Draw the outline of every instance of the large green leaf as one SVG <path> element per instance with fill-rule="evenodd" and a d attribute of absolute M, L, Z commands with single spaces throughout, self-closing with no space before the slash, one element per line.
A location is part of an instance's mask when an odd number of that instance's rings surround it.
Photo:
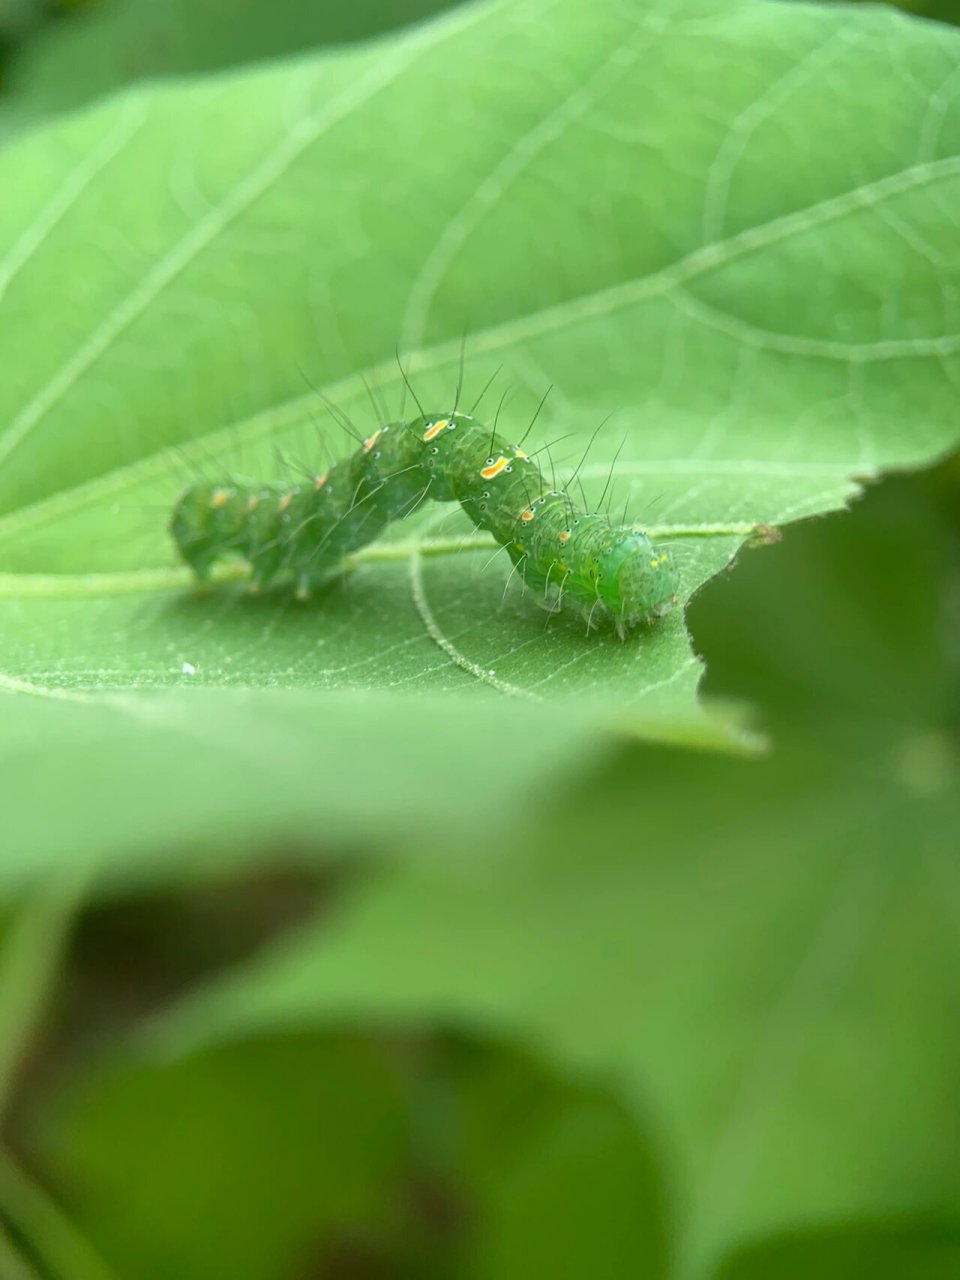
<path fill-rule="evenodd" d="M 960 40 L 950 31 L 881 12 L 702 1 L 671 6 L 531 0 L 467 7 L 398 38 L 241 74 L 129 93 L 8 149 L 0 159 L 0 324 L 6 353 L 0 397 L 0 665 L 4 673 L 0 755 L 45 761 L 44 794 L 69 794 L 71 826 L 101 850 L 180 841 L 193 822 L 202 835 L 268 827 L 282 807 L 296 829 L 340 836 L 393 827 L 396 795 L 424 822 L 457 802 L 446 775 L 448 741 L 495 821 L 545 772 L 544 747 L 587 760 L 603 739 L 583 726 L 616 723 L 653 738 L 713 743 L 724 734 L 695 701 L 700 670 L 679 615 L 623 646 L 564 617 L 550 622 L 506 583 L 501 560 L 460 541 L 464 519 L 430 514 L 364 556 L 346 584 L 304 609 L 278 597 L 252 602 L 234 587 L 197 600 L 172 562 L 164 515 L 185 474 L 275 470 L 277 445 L 312 464 L 353 446 L 333 429 L 318 442 L 312 422 L 323 409 L 301 370 L 344 410 L 369 422 L 365 379 L 397 407 L 399 343 L 421 400 L 449 404 L 465 333 L 470 394 L 502 364 L 501 385 L 517 393 L 500 422 L 519 435 L 546 386 L 555 387 L 537 429 L 543 442 L 564 435 L 560 471 L 612 411 L 582 474 L 596 499 L 621 440 L 614 500 L 676 545 L 685 600 L 732 557 L 752 529 L 839 507 L 856 492 L 856 478 L 934 458 L 960 436 L 954 405 L 960 353 L 955 212 L 960 184 L 960 108 L 953 77 Z M 4 810 L 32 867 L 64 847 L 65 817 L 36 814 L 38 788 L 7 768 Z"/>

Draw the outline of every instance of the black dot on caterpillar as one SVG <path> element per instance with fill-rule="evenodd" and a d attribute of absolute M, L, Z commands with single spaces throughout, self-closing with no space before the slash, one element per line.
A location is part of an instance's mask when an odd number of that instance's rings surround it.
<path fill-rule="evenodd" d="M 304 596 L 339 573 L 346 556 L 375 540 L 389 524 L 410 514 L 428 499 L 459 503 L 474 524 L 489 533 L 507 552 L 526 585 L 540 589 L 553 610 L 572 605 L 587 619 L 588 629 L 610 623 L 623 640 L 631 629 L 664 616 L 677 600 L 676 574 L 669 553 L 629 526 L 615 526 L 605 514 L 582 512 L 565 490 L 549 487 L 536 462 L 520 448 L 464 413 L 453 411 L 384 424 L 364 439 L 354 453 L 303 483 L 255 485 L 238 479 L 192 484 L 180 494 L 169 527 L 180 555 L 202 581 L 220 558 L 237 555 L 250 564 L 252 582 L 259 587 L 286 579 Z"/>

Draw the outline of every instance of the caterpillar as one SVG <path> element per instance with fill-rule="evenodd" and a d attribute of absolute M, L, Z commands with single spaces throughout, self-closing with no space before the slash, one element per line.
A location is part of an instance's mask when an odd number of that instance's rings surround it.
<path fill-rule="evenodd" d="M 263 587 L 278 579 L 291 580 L 302 598 L 337 574 L 346 556 L 374 540 L 390 522 L 412 513 L 426 498 L 459 504 L 478 528 L 488 531 L 506 551 L 525 584 L 543 592 L 544 602 L 555 611 L 567 602 L 580 609 L 590 628 L 611 623 L 623 641 L 629 630 L 667 614 L 677 602 L 677 585 L 670 553 L 628 526 L 615 526 L 605 514 L 580 511 L 567 492 L 549 487 L 534 458 L 466 414 L 455 411 L 385 424 L 364 439 L 355 453 L 305 482 L 292 486 L 250 483 L 234 478 L 221 483 L 194 483 L 181 492 L 173 510 L 169 529 L 179 554 L 201 581 L 207 578 L 214 563 L 227 555 L 249 561 L 253 585 Z"/>

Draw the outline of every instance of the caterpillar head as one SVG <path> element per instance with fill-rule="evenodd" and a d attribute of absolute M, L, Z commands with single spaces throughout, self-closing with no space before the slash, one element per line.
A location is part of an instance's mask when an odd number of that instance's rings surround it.
<path fill-rule="evenodd" d="M 626 631 L 640 624 L 649 622 L 670 612 L 676 604 L 678 586 L 674 566 L 669 552 L 653 545 L 645 535 L 631 531 L 605 553 L 597 590 L 603 603 L 609 611 L 622 638 Z"/>

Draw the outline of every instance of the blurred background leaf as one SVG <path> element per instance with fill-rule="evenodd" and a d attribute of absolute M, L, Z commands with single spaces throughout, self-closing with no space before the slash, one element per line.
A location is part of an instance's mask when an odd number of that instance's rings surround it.
<path fill-rule="evenodd" d="M 721 1269 L 718 1280 L 757 1280 L 774 1276 L 781 1280 L 810 1280 L 818 1276 L 842 1278 L 849 1280 L 946 1280 L 956 1274 L 960 1259 L 960 1235 L 954 1230 L 916 1224 L 899 1226 L 877 1223 L 853 1227 L 834 1227 L 815 1233 L 790 1237 L 745 1251 Z"/>
<path fill-rule="evenodd" d="M 533 1261 L 559 1277 L 586 1275 L 663 1275 L 663 1216 L 655 1168 L 637 1123 L 603 1089 L 565 1083 L 527 1055 L 501 1046 L 394 1038 L 367 1042 L 336 1035 L 276 1039 L 202 1053 L 173 1065 L 97 1071 L 44 1118 L 46 1158 L 57 1162 L 59 1184 L 75 1203 L 91 1238 L 117 1272 L 151 1278 L 229 1275 L 240 1280 L 276 1280 L 293 1275 L 523 1277 Z M 154 1234 L 160 1204 L 171 1224 L 160 1243 Z"/>
<path fill-rule="evenodd" d="M 381 1228 L 390 1208 L 387 1190 L 403 1168 L 404 1116 L 387 1070 L 367 1045 L 308 1041 L 254 1045 L 239 1052 L 211 1054 L 172 1069 L 140 1069 L 101 1083 L 92 1101 L 88 1096 L 74 1118 L 64 1156 L 64 1180 L 75 1170 L 74 1188 L 93 1240 L 106 1239 L 105 1255 L 119 1273 L 147 1277 L 228 1275 L 245 1278 L 296 1275 L 312 1249 L 323 1249 L 342 1222 L 361 1233 Z M 159 1206 L 168 1224 L 161 1238 L 155 1233 Z"/>
<path fill-rule="evenodd" d="M 0 28 L 11 42 L 16 35 L 21 43 L 9 57 L 0 104 L 0 143 L 25 126 L 35 126 L 51 115 L 62 113 L 133 82 L 203 72 L 295 54 L 323 45 L 357 41 L 428 17 L 449 5 L 450 0 L 359 0 L 349 5 L 283 0 L 128 0 L 82 0 L 78 3 L 44 3 L 39 0 L 2 0 Z"/>

